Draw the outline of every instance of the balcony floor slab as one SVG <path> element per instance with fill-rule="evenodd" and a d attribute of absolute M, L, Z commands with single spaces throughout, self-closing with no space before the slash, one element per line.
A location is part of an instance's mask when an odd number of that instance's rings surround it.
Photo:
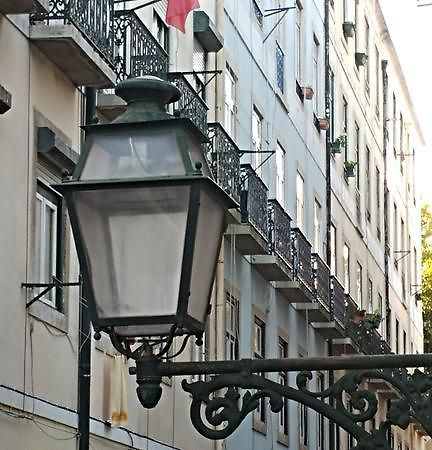
<path fill-rule="evenodd" d="M 0 0 L 0 12 L 7 14 L 18 14 L 34 12 L 45 12 L 49 10 L 49 0 Z"/>
<path fill-rule="evenodd" d="M 301 282 L 297 281 L 278 281 L 274 283 L 275 289 L 279 291 L 290 303 L 311 303 L 313 300 L 312 295 L 312 291 L 305 285 Z"/>
<path fill-rule="evenodd" d="M 346 355 L 359 354 L 359 350 L 357 346 L 352 340 L 351 338 L 347 337 L 341 337 L 343 338 L 338 338 L 332 339 L 333 356 L 334 355 Z"/>
<path fill-rule="evenodd" d="M 109 87 L 114 85 L 116 78 L 114 71 L 105 61 L 94 47 L 90 44 L 76 27 L 72 25 L 51 25 L 37 24 L 30 27 L 30 38 L 33 44 L 43 53 L 77 86 L 92 86 Z"/>
<path fill-rule="evenodd" d="M 320 304 L 315 302 L 313 303 L 293 303 L 294 310 L 295 309 L 304 316 L 307 317 L 308 323 L 318 322 L 322 322 L 328 320 L 328 314 Z"/>
<path fill-rule="evenodd" d="M 126 102 L 115 94 L 112 89 L 112 93 L 107 93 L 102 91 L 98 91 L 97 98 L 97 109 L 108 121 L 112 121 L 115 119 L 126 110 Z"/>
<path fill-rule="evenodd" d="M 291 276 L 289 268 L 283 261 L 281 258 L 275 255 L 255 255 L 251 257 L 251 263 L 254 268 L 268 281 L 277 281 L 290 280 Z"/>
<path fill-rule="evenodd" d="M 344 334 L 343 328 L 342 330 L 335 320 L 325 322 L 311 322 L 312 327 L 318 331 L 325 339 L 332 339 L 342 337 Z"/>
<path fill-rule="evenodd" d="M 257 231 L 253 225 L 249 224 L 242 224 L 238 225 L 232 224 L 229 225 L 225 236 L 235 239 L 235 246 L 240 253 L 244 255 L 264 255 L 268 253 L 268 245 L 267 240 L 263 238 L 261 234 Z"/>

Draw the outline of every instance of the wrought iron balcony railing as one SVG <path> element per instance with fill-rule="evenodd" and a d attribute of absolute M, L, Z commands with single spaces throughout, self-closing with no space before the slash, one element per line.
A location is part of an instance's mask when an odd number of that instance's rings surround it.
<path fill-rule="evenodd" d="M 167 79 L 179 88 L 182 93 L 180 100 L 174 104 L 174 111 L 181 117 L 189 118 L 200 131 L 205 135 L 207 135 L 207 114 L 208 108 L 206 104 L 182 73 L 178 72 L 167 73 Z"/>
<path fill-rule="evenodd" d="M 313 284 L 313 289 L 314 299 L 322 305 L 329 313 L 331 308 L 330 295 L 330 272 L 329 268 L 325 262 L 320 258 L 318 254 L 315 253 L 311 255 L 312 268 Z"/>
<path fill-rule="evenodd" d="M 267 205 L 268 197 L 268 190 L 265 184 L 258 176 L 253 169 L 250 164 L 241 164 L 241 188 L 240 199 L 241 219 L 243 223 L 250 222 L 263 237 L 267 240 L 268 232 L 268 209 Z"/>
<path fill-rule="evenodd" d="M 115 69 L 118 82 L 126 78 L 147 75 L 165 75 L 168 71 L 168 55 L 159 43 L 140 19 L 135 12 L 124 10 L 115 11 L 114 42 L 116 53 Z"/>
<path fill-rule="evenodd" d="M 335 276 L 330 276 L 331 296 L 331 309 L 332 315 L 334 319 L 341 327 L 345 327 L 345 307 L 346 295 L 344 289 L 342 285 Z"/>
<path fill-rule="evenodd" d="M 312 276 L 311 251 L 311 245 L 306 238 L 298 228 L 293 228 L 291 232 L 293 255 L 293 274 L 295 278 L 303 283 L 311 290 L 313 289 Z"/>
<path fill-rule="evenodd" d="M 236 201 L 240 204 L 240 151 L 234 142 L 219 123 L 211 123 L 207 125 L 210 142 L 207 153 L 212 172 L 218 184 Z"/>
<path fill-rule="evenodd" d="M 391 352 L 390 346 L 383 340 L 381 335 L 375 327 L 371 326 L 365 321 L 363 320 L 364 310 L 360 315 L 359 313 L 357 305 L 351 297 L 347 294 L 346 301 L 345 324 L 346 333 L 358 346 L 361 352 L 371 355 L 376 354 L 387 354 Z"/>
<path fill-rule="evenodd" d="M 292 268 L 292 254 L 290 217 L 285 211 L 276 199 L 270 199 L 268 202 L 269 237 L 269 250 L 271 254 L 276 255 L 282 258 L 289 268 Z"/>
<path fill-rule="evenodd" d="M 50 0 L 50 8 L 48 12 L 31 14 L 30 19 L 32 24 L 44 23 L 47 25 L 63 25 L 70 24 L 74 25 L 110 65 L 114 67 L 114 0 Z"/>

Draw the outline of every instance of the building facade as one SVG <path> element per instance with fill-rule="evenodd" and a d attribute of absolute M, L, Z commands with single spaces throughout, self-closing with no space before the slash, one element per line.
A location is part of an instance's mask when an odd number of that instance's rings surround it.
<path fill-rule="evenodd" d="M 1 252 L 3 299 L 1 312 L 0 429 L 7 448 L 76 448 L 78 444 L 80 355 L 91 341 L 90 448 L 186 449 L 251 448 L 331 449 L 329 421 L 296 402 L 286 402 L 280 414 L 271 413 L 266 399 L 226 441 L 214 443 L 201 437 L 193 428 L 187 413 L 191 397 L 181 389 L 181 378 L 164 379 L 162 400 L 155 410 L 144 411 L 135 397 L 135 380 L 127 375 L 126 396 L 128 419 L 116 427 L 112 415 L 113 403 L 119 396 L 116 352 L 106 337 L 94 342 L 90 332 L 82 334 L 81 314 L 87 302 L 79 284 L 79 268 L 62 198 L 50 187 L 76 166 L 84 136 L 80 126 L 89 120 L 92 86 L 97 88 L 95 113 L 101 123 L 117 117 L 126 107 L 111 88 L 123 78 L 149 74 L 163 76 L 177 85 L 184 95 L 171 111 L 188 118 L 210 138 L 205 150 L 217 182 L 238 202 L 225 236 L 217 268 L 211 310 L 203 347 L 190 346 L 179 359 L 216 359 L 299 357 L 351 354 L 422 353 L 421 303 L 418 294 L 420 279 L 420 217 L 415 188 L 415 151 L 424 141 L 402 71 L 378 2 L 297 0 L 287 9 L 270 0 L 226 1 L 200 0 L 201 8 L 189 15 L 185 35 L 165 24 L 165 0 L 137 9 L 144 1 L 89 0 L 85 6 L 78 1 L 0 1 L 0 105 L 0 147 L 5 154 L 1 170 Z M 389 436 L 394 449 L 424 448 L 426 440 L 420 428 L 414 424 Z M 370 382 L 368 388 L 378 392 L 382 419 L 397 395 L 391 387 Z M 355 444 L 344 431 L 336 429 L 334 445 L 347 450 Z M 321 391 L 329 385 L 329 373 L 316 373 L 309 388 Z M 283 372 L 265 375 L 282 384 L 295 385 L 295 374 Z M 60 279 L 46 292 L 39 284 L 49 283 Z M 365 324 L 372 318 L 378 319 L 371 328 Z"/>

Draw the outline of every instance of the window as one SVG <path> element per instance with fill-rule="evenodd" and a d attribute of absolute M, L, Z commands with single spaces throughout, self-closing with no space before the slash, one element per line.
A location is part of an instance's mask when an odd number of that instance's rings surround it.
<path fill-rule="evenodd" d="M 296 180 L 296 217 L 297 227 L 303 228 L 304 222 L 303 224 L 304 216 L 304 180 L 300 173 L 297 171 Z"/>
<path fill-rule="evenodd" d="M 365 36 L 364 34 L 365 42 L 365 52 L 368 57 L 370 56 L 370 48 L 369 44 L 370 38 L 370 29 L 369 24 L 367 19 L 365 17 Z M 370 94 L 370 65 L 367 61 L 365 69 L 365 91 L 367 96 L 371 95 Z"/>
<path fill-rule="evenodd" d="M 382 318 L 384 318 L 385 317 L 384 312 L 383 298 L 381 294 L 379 292 L 378 295 L 378 302 L 377 309 L 379 312 Z M 383 334 L 383 320 L 382 319 L 379 329 L 382 336 Z"/>
<path fill-rule="evenodd" d="M 395 93 L 393 93 L 393 105 L 392 103 L 393 110 L 393 114 L 392 118 L 393 124 L 392 130 L 393 148 L 394 157 L 396 158 L 396 148 L 397 122 L 397 118 L 396 113 L 397 115 L 397 107 Z"/>
<path fill-rule="evenodd" d="M 394 263 L 396 270 L 398 266 L 397 254 L 398 248 L 398 218 L 397 207 L 395 203 L 394 202 L 393 209 L 393 247 Z"/>
<path fill-rule="evenodd" d="M 153 17 L 153 33 L 156 38 L 158 42 L 167 53 L 169 53 L 169 30 L 167 26 L 157 13 L 154 10 Z"/>
<path fill-rule="evenodd" d="M 403 354 L 405 355 L 407 352 L 407 334 L 405 330 L 403 330 Z"/>
<path fill-rule="evenodd" d="M 368 277 L 368 282 L 367 301 L 367 311 L 371 313 L 372 313 L 374 309 L 373 306 L 373 283 L 371 279 L 369 278 Z"/>
<path fill-rule="evenodd" d="M 335 114 L 334 95 L 335 90 L 334 89 L 334 73 L 330 67 L 329 72 L 329 99 L 328 97 L 329 104 L 329 108 L 330 130 L 329 128 L 330 136 L 330 142 L 333 142 L 335 140 L 334 129 Z"/>
<path fill-rule="evenodd" d="M 320 414 L 318 414 L 317 423 L 317 438 L 318 450 L 324 450 L 325 448 L 325 419 L 324 415 Z M 323 392 L 325 389 L 325 381 L 324 374 L 322 373 L 318 373 L 317 376 L 318 387 L 318 391 Z"/>
<path fill-rule="evenodd" d="M 356 285 L 357 303 L 360 309 L 362 309 L 363 302 L 362 295 L 363 291 L 362 290 L 362 285 L 363 281 L 362 276 L 362 268 L 361 264 L 357 261 L 356 274 Z"/>
<path fill-rule="evenodd" d="M 346 138 L 344 158 L 346 162 L 348 159 L 348 104 L 346 99 L 343 95 L 342 102 L 342 130 L 343 134 Z"/>
<path fill-rule="evenodd" d="M 238 339 L 239 333 L 239 303 L 237 299 L 232 295 L 226 291 L 225 311 L 226 331 L 226 358 L 229 360 L 235 360 L 239 358 L 239 343 Z"/>
<path fill-rule="evenodd" d="M 397 318 L 395 321 L 395 346 L 396 354 L 399 354 L 400 350 L 399 345 L 399 321 Z"/>
<path fill-rule="evenodd" d="M 192 68 L 195 73 L 193 75 L 193 82 L 195 90 L 201 98 L 205 101 L 206 94 L 205 90 L 206 84 L 205 73 L 201 73 L 206 71 L 207 65 L 207 53 L 197 39 L 194 39 L 193 46 L 193 55 Z"/>
<path fill-rule="evenodd" d="M 359 46 L 359 36 L 360 38 L 359 27 L 360 22 L 359 19 L 359 6 L 358 1 L 355 1 L 354 12 L 354 22 L 356 27 L 355 34 L 354 44 L 355 48 L 355 52 L 358 52 Z M 357 65 L 356 68 L 358 68 Z"/>
<path fill-rule="evenodd" d="M 313 110 L 318 117 L 319 113 L 319 101 L 320 97 L 319 92 L 319 43 L 316 36 L 314 34 L 313 39 L 313 56 L 312 79 L 312 87 L 314 92 L 313 101 Z"/>
<path fill-rule="evenodd" d="M 345 293 L 350 293 L 350 249 L 346 243 L 344 243 L 343 250 L 343 260 L 344 280 Z"/>
<path fill-rule="evenodd" d="M 379 119 L 380 111 L 380 60 L 379 51 L 377 47 L 375 47 L 375 92 L 376 97 L 375 99 L 376 107 L 375 109 L 376 115 Z"/>
<path fill-rule="evenodd" d="M 262 320 L 255 316 L 254 319 L 253 344 L 254 358 L 259 359 L 265 358 L 265 324 Z M 254 413 L 254 417 L 264 424 L 266 421 L 266 398 L 261 398 L 256 409 Z M 266 375 L 261 372 L 260 376 L 264 377 Z"/>
<path fill-rule="evenodd" d="M 332 275 L 337 275 L 337 233 L 335 225 L 333 223 L 331 224 L 330 233 L 331 258 L 330 261 L 330 271 Z"/>
<path fill-rule="evenodd" d="M 236 87 L 236 83 L 237 79 L 233 71 L 227 63 L 224 75 L 224 85 L 225 89 L 224 96 L 224 127 L 226 131 L 231 137 L 235 137 L 235 119 Z"/>
<path fill-rule="evenodd" d="M 263 25 L 263 14 L 261 6 L 259 0 L 252 0 L 252 5 L 255 16 L 258 23 L 261 28 Z"/>
<path fill-rule="evenodd" d="M 357 123 L 355 123 L 355 152 L 356 172 L 356 186 L 358 191 L 360 191 L 360 171 L 361 173 L 360 166 L 360 129 Z"/>
<path fill-rule="evenodd" d="M 34 259 L 33 270 L 35 281 L 41 283 L 52 283 L 53 276 L 62 281 L 62 241 L 62 202 L 61 197 L 48 187 L 42 183 L 38 181 L 36 191 L 35 214 L 35 238 Z M 63 308 L 62 302 L 61 289 L 53 288 L 44 295 L 41 300 L 50 305 L 60 310 Z M 45 289 L 41 287 L 39 293 Z"/>
<path fill-rule="evenodd" d="M 301 3 L 297 0 L 296 5 L 295 41 L 295 71 L 296 81 L 301 84 L 302 78 L 302 20 L 303 22 L 302 9 L 303 9 Z"/>
<path fill-rule="evenodd" d="M 281 205 L 284 206 L 284 196 L 285 184 L 284 186 L 285 178 L 285 151 L 278 141 L 276 147 L 276 198 Z"/>
<path fill-rule="evenodd" d="M 376 186 L 376 201 L 375 208 L 376 216 L 375 221 L 376 219 L 377 236 L 380 241 L 381 237 L 381 185 L 380 171 L 378 167 L 376 167 L 376 174 L 375 178 Z"/>
<path fill-rule="evenodd" d="M 348 6 L 349 0 L 342 0 L 342 12 L 343 22 L 349 21 L 349 17 L 348 12 L 349 14 Z"/>
<path fill-rule="evenodd" d="M 288 442 L 287 438 L 288 434 L 288 399 L 284 397 L 283 402 L 283 406 L 279 414 L 278 431 L 278 438 L 287 444 Z M 283 339 L 279 337 L 278 358 L 282 359 L 284 358 L 288 358 L 288 343 Z M 278 382 L 283 386 L 288 386 L 288 376 L 287 372 L 278 372 Z"/>
<path fill-rule="evenodd" d="M 366 187 L 365 185 L 366 193 L 366 218 L 369 223 L 370 223 L 371 219 L 371 198 L 372 194 L 371 189 L 371 174 L 370 167 L 371 159 L 370 150 L 367 146 L 366 148 L 366 152 L 365 173 L 365 181 Z"/>
<path fill-rule="evenodd" d="M 399 252 L 396 256 L 397 259 L 401 260 L 401 264 L 400 265 L 403 271 L 405 272 L 404 268 L 405 268 L 406 257 L 405 259 L 406 254 L 405 252 L 406 250 L 405 245 L 406 247 L 405 238 L 405 224 L 403 219 L 401 217 L 400 222 L 400 245 Z"/>
<path fill-rule="evenodd" d="M 284 86 L 285 82 L 284 76 L 285 72 L 284 57 L 284 53 L 281 48 L 278 42 L 276 42 L 276 74 L 277 86 L 283 94 L 284 90 Z"/>
<path fill-rule="evenodd" d="M 399 150 L 400 166 L 400 170 L 402 174 L 403 172 L 403 162 L 404 146 L 403 148 L 404 142 L 404 122 L 402 113 L 400 113 L 399 120 Z"/>
<path fill-rule="evenodd" d="M 263 118 L 258 110 L 254 105 L 252 112 L 252 147 L 254 160 L 255 170 L 260 177 L 262 174 L 262 163 L 263 159 L 262 148 L 262 140 L 263 122 Z"/>
<path fill-rule="evenodd" d="M 321 253 L 321 206 L 317 199 L 315 199 L 314 202 L 314 225 L 313 223 L 314 229 L 314 239 L 313 243 L 314 247 L 314 251 L 317 253 Z"/>

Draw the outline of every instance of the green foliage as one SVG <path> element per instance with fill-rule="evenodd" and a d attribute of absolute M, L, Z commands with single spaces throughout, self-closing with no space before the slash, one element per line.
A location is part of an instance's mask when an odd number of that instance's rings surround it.
<path fill-rule="evenodd" d="M 424 332 L 424 352 L 432 352 L 432 212 L 429 205 L 425 204 L 422 208 L 421 214 L 422 236 L 422 294 L 423 310 Z"/>

